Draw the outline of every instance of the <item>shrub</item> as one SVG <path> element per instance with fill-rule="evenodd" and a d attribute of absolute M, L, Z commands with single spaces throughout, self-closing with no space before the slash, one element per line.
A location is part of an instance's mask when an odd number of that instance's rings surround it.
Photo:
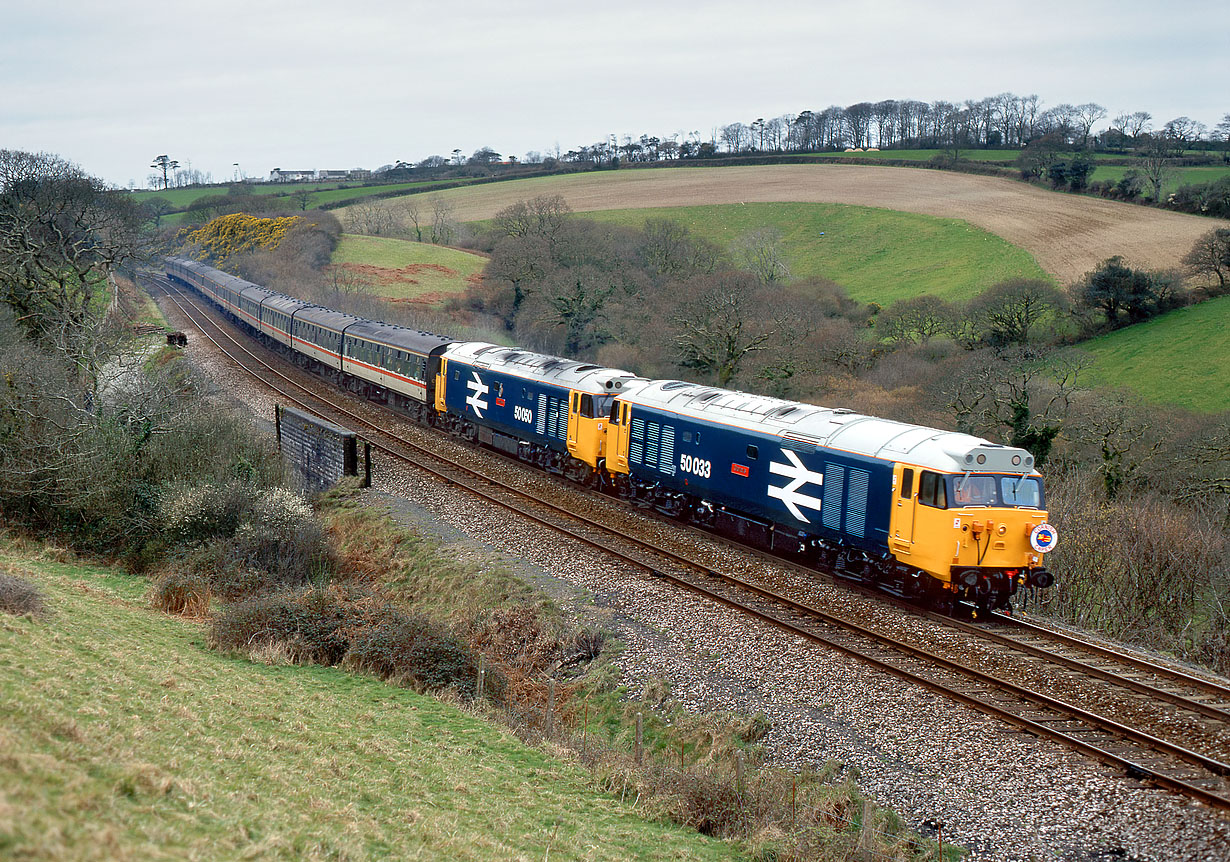
<path fill-rule="evenodd" d="M 35 616 L 42 615 L 47 611 L 42 595 L 36 586 L 25 579 L 9 574 L 0 572 L 0 611 L 15 615 L 29 614 Z"/>
<path fill-rule="evenodd" d="M 265 491 L 237 481 L 174 488 L 163 496 L 163 530 L 170 540 L 191 546 L 184 566 L 206 577 L 213 592 L 229 599 L 303 585 L 332 570 L 332 555 L 325 531 L 304 499 L 279 487 Z"/>
<path fill-rule="evenodd" d="M 441 688 L 454 684 L 472 690 L 477 677 L 477 664 L 474 656 L 461 642 L 444 629 L 422 615 L 408 615 L 389 609 L 353 636 L 345 660 L 346 666 L 369 672 L 379 677 L 425 688 Z"/>
<path fill-rule="evenodd" d="M 173 570 L 163 575 L 151 588 L 151 602 L 155 607 L 168 613 L 183 615 L 202 616 L 208 613 L 211 599 L 211 591 L 207 580 L 198 573 Z"/>
<path fill-rule="evenodd" d="M 170 489 L 163 495 L 161 512 L 164 531 L 174 540 L 187 544 L 201 543 L 216 537 L 229 537 L 235 533 L 253 508 L 255 489 L 237 480 L 188 486 L 177 486 Z"/>
<path fill-rule="evenodd" d="M 477 657 L 446 629 L 424 616 L 405 614 L 369 592 L 335 586 L 253 597 L 227 606 L 216 616 L 211 633 L 211 646 L 261 656 L 280 653 L 299 663 L 341 664 L 350 669 L 364 671 L 385 679 L 423 689 L 439 689 L 454 685 L 464 692 L 473 692 L 477 674 Z M 494 671 L 487 676 L 487 691 L 498 697 L 505 689 L 504 679 Z"/>
<path fill-rule="evenodd" d="M 342 631 L 347 621 L 345 604 L 325 589 L 310 589 L 301 592 L 259 596 L 228 605 L 215 617 L 211 632 L 211 643 L 216 649 L 242 651 L 284 643 L 295 662 L 335 665 L 345 656 L 347 643 Z"/>

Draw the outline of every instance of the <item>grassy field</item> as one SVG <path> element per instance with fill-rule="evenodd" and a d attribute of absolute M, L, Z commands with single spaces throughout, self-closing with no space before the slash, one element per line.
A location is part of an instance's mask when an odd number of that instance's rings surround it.
<path fill-rule="evenodd" d="M 430 244 L 390 238 L 344 234 L 331 261 L 357 273 L 372 283 L 374 293 L 394 299 L 432 302 L 462 291 L 483 269 L 487 260 L 479 255 Z"/>
<path fill-rule="evenodd" d="M 362 185 L 354 184 L 316 183 L 292 183 L 280 184 L 254 183 L 246 187 L 254 194 L 265 196 L 283 196 L 287 198 L 287 208 L 297 210 L 300 206 L 291 197 L 295 192 L 306 189 L 312 192 L 309 208 L 317 207 L 322 204 L 353 200 L 374 194 L 401 191 L 411 192 L 439 181 L 423 181 Z M 223 195 L 228 193 L 229 185 L 133 192 L 133 196 L 139 203 L 154 197 L 166 198 L 176 209 L 184 209 L 200 197 Z"/>
<path fill-rule="evenodd" d="M 1162 186 L 1163 195 L 1173 192 L 1183 185 L 1188 185 L 1209 183 L 1230 175 L 1230 166 L 1204 166 L 1200 167 L 1185 167 L 1175 168 L 1170 177 Z M 1134 168 L 1118 165 L 1101 165 L 1096 167 L 1090 176 L 1090 181 L 1118 181 Z M 1143 186 L 1147 195 L 1152 198 L 1152 186 L 1146 180 Z"/>
<path fill-rule="evenodd" d="M 8 547 L 0 549 L 0 566 L 39 584 L 52 613 L 46 618 L 0 616 L 0 859 L 545 859 L 735 859 L 735 847 L 639 819 L 630 805 L 588 790 L 585 774 L 521 744 L 509 734 L 449 705 L 363 677 L 328 668 L 269 666 L 223 656 L 205 648 L 203 627 L 147 609 L 144 580 L 103 568 L 21 559 Z"/>
<path fill-rule="evenodd" d="M 1230 411 L 1230 377 L 1225 372 L 1230 366 L 1230 296 L 1171 312 L 1148 322 L 1129 327 L 1083 343 L 1079 346 L 1093 355 L 1094 363 L 1088 373 L 1090 381 L 1099 384 L 1131 388 L 1149 401 L 1179 405 L 1200 412 Z"/>
<path fill-rule="evenodd" d="M 952 300 L 971 298 L 999 281 L 1012 277 L 1049 278 L 1027 252 L 988 232 L 962 221 L 862 206 L 804 203 L 750 203 L 743 205 L 724 205 L 592 212 L 584 215 L 601 221 L 640 226 L 648 217 L 679 220 L 695 234 L 728 248 L 740 235 L 769 225 L 782 233 L 784 252 L 794 278 L 821 276 L 842 284 L 854 299 L 883 304 L 926 293 Z"/>

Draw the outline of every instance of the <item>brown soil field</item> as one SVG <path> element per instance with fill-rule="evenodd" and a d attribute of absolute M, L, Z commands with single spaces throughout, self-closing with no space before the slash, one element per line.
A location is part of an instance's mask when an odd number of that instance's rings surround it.
<path fill-rule="evenodd" d="M 495 184 L 440 193 L 454 204 L 456 217 L 464 222 L 487 219 L 507 205 L 542 194 L 561 194 L 575 211 L 766 202 L 816 202 L 856 204 L 965 220 L 1030 252 L 1042 267 L 1063 283 L 1073 282 L 1108 257 L 1121 254 L 1131 265 L 1151 269 L 1175 267 L 1200 235 L 1215 227 L 1230 227 L 1228 222 L 1077 195 L 1053 192 L 1011 180 L 926 169 L 820 164 L 801 165 L 625 170 Z"/>

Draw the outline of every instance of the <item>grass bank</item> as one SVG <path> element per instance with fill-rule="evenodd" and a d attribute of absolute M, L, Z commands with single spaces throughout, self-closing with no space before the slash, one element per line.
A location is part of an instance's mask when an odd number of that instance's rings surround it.
<path fill-rule="evenodd" d="M 1152 402 L 1174 404 L 1205 413 L 1230 410 L 1230 380 L 1225 371 L 1230 365 L 1230 295 L 1173 311 L 1149 321 L 1135 325 L 1083 342 L 1080 346 L 1095 358 L 1087 376 L 1093 383 L 1130 388 Z"/>
<path fill-rule="evenodd" d="M 962 221 L 878 208 L 840 204 L 782 202 L 586 212 L 584 218 L 639 227 L 649 218 L 678 220 L 696 234 L 727 248 L 743 234 L 769 226 L 781 232 L 783 252 L 794 279 L 818 276 L 840 283 L 854 299 L 884 305 L 925 293 L 956 301 L 972 298 L 999 281 L 1015 277 L 1050 279 L 1029 253 L 993 234 Z"/>
<path fill-rule="evenodd" d="M 356 273 L 371 284 L 374 294 L 393 299 L 430 302 L 461 292 L 479 275 L 486 264 L 486 259 L 479 255 L 430 244 L 391 238 L 343 234 L 331 261 Z"/>
<path fill-rule="evenodd" d="M 70 859 L 387 858 L 520 859 L 564 858 L 735 859 L 737 849 L 685 830 L 643 821 L 629 805 L 589 789 L 587 774 L 517 741 L 512 735 L 440 701 L 335 668 L 268 666 L 208 651 L 203 627 L 149 610 L 144 580 L 105 568 L 17 556 L 11 547 L 0 551 L 0 564 L 37 584 L 50 611 L 46 617 L 0 617 L 0 857 Z"/>

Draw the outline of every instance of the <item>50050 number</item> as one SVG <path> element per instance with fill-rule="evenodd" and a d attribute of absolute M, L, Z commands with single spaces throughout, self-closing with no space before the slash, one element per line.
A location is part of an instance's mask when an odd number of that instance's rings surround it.
<path fill-rule="evenodd" d="M 708 478 L 711 476 L 712 466 L 710 461 L 685 454 L 681 456 L 680 465 L 682 471 L 688 473 L 704 478 Z"/>

